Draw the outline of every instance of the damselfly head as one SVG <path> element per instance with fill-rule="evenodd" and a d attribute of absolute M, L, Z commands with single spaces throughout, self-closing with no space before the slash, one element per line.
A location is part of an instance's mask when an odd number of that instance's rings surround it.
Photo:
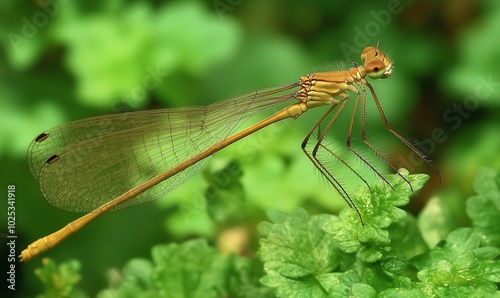
<path fill-rule="evenodd" d="M 366 47 L 361 54 L 361 58 L 367 74 L 371 79 L 388 78 L 392 73 L 392 63 L 390 59 L 379 49 L 375 47 Z"/>

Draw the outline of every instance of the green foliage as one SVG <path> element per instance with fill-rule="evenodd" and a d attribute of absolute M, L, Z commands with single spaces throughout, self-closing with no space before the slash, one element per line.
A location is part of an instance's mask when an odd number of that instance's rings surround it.
<path fill-rule="evenodd" d="M 394 222 L 399 220 L 405 216 L 405 212 L 395 207 L 408 204 L 411 193 L 409 182 L 415 191 L 421 188 L 428 178 L 426 175 L 413 175 L 407 178 L 408 182 L 405 181 L 395 174 L 387 180 L 394 187 L 394 191 L 385 183 L 381 182 L 373 186 L 372 189 L 367 188 L 360 188 L 356 196 L 356 204 L 360 213 L 363 217 L 364 225 L 360 225 L 357 219 L 358 215 L 354 209 L 343 209 L 339 215 L 339 219 L 332 222 L 324 227 L 325 231 L 333 235 L 342 250 L 347 253 L 355 253 L 360 260 L 367 262 L 375 262 L 380 260 L 389 250 L 390 237 L 387 228 Z M 407 171 L 401 175 L 408 176 Z"/>
<path fill-rule="evenodd" d="M 497 247 L 500 247 L 500 226 L 497 221 L 500 217 L 500 172 L 495 172 L 493 169 L 481 168 L 474 182 L 474 189 L 478 195 L 471 197 L 467 202 L 467 212 L 472 221 L 473 227 L 484 233 L 485 238 L 484 241 L 489 245 Z"/>
<path fill-rule="evenodd" d="M 220 167 L 216 169 L 213 167 L 209 170 L 203 171 L 205 178 L 209 184 L 204 194 L 207 201 L 207 212 L 214 221 L 219 222 L 229 221 L 234 218 L 239 219 L 245 218 L 244 205 L 243 203 L 245 196 L 244 188 L 240 180 L 243 173 L 241 166 L 236 160 L 231 160 L 226 163 L 221 162 Z"/>
<path fill-rule="evenodd" d="M 0 157 L 4 170 L 0 175 L 5 181 L 16 183 L 19 191 L 17 226 L 27 240 L 34 240 L 74 219 L 75 215 L 51 207 L 42 197 L 26 166 L 26 150 L 30 142 L 44 130 L 66 122 L 116 112 L 207 104 L 258 89 L 296 82 L 301 76 L 312 72 L 338 70 L 359 62 L 359 53 L 364 46 L 379 43 L 395 64 L 394 73 L 389 79 L 372 82 L 392 127 L 405 136 L 417 138 L 444 178 L 441 185 L 434 176 L 407 209 L 418 219 L 408 215 L 398 220 L 383 216 L 371 223 L 363 210 L 363 218 L 373 233 L 350 235 L 341 231 L 359 231 L 359 218 L 351 210 L 330 224 L 345 224 L 339 232 L 345 246 L 357 252 L 347 253 L 336 244 L 335 248 L 342 256 L 335 273 L 351 272 L 337 281 L 358 295 L 370 296 L 365 285 L 379 291 L 372 283 L 363 283 L 368 273 L 407 277 L 418 283 L 417 270 L 409 262 L 413 257 L 424 254 L 460 226 L 470 226 L 484 236 L 482 246 L 498 247 L 498 202 L 493 188 L 474 188 L 471 182 L 480 167 L 500 168 L 500 128 L 498 121 L 500 114 L 500 38 L 500 0 L 464 1 L 459 5 L 452 1 L 429 5 L 429 1 L 355 1 L 342 0 L 334 1 L 199 1 L 25 1 L 0 0 L 0 78 Z M 226 186 L 214 181 L 207 182 L 213 187 L 207 190 L 203 175 L 198 175 L 160 200 L 105 216 L 69 241 L 47 254 L 57 261 L 77 257 L 84 268 L 79 286 L 92 296 L 107 283 L 104 272 L 109 268 L 125 266 L 119 275 L 134 280 L 119 293 L 137 296 L 154 284 L 142 263 L 127 263 L 131 256 L 148 257 L 150 248 L 160 241 L 169 243 L 203 236 L 215 245 L 221 231 L 231 225 L 245 225 L 251 235 L 246 253 L 252 257 L 259 242 L 254 229 L 264 217 L 262 210 L 277 209 L 289 213 L 299 207 L 306 208 L 310 214 L 336 214 L 346 205 L 337 194 L 325 189 L 300 149 L 300 142 L 323 111 L 318 108 L 297 120 L 278 123 L 219 152 L 213 162 L 224 156 L 237 159 L 245 173 L 241 179 Z M 420 161 L 403 153 L 396 140 L 386 131 L 373 101 L 367 100 L 367 138 L 394 161 L 414 172 L 420 172 Z M 352 99 L 329 133 L 327 144 L 336 150 L 344 148 L 353 104 Z M 42 289 L 32 270 L 41 264 L 36 260 L 23 266 L 25 286 L 17 292 L 21 297 L 32 297 Z M 417 297 L 423 293 L 420 288 L 393 287 L 383 291 L 384 295 Z M 361 120 L 358 113 L 352 138 L 364 147 L 359 132 Z M 340 167 L 335 174 L 351 189 L 348 172 Z M 379 261 L 365 264 L 367 270 L 351 269 L 359 264 L 358 256 Z M 379 227 L 377 221 L 392 221 L 388 228 Z M 380 162 L 377 157 L 367 154 L 370 162 Z M 370 168 L 364 167 L 363 177 L 370 176 Z M 100 249 L 83 249 L 97 244 Z"/>
<path fill-rule="evenodd" d="M 394 188 L 383 182 L 367 187 L 360 188 L 356 194 L 354 200 L 363 218 L 364 225 L 361 224 L 359 216 L 354 209 L 343 209 L 339 216 L 319 215 L 309 217 L 302 209 L 289 216 L 275 212 L 268 215 L 274 224 L 264 223 L 260 225 L 261 243 L 260 253 L 267 275 L 261 279 L 262 283 L 268 286 L 277 288 L 277 297 L 320 297 L 352 295 L 356 297 L 372 297 L 379 291 L 389 288 L 408 287 L 411 283 L 408 278 L 400 276 L 406 267 L 407 259 L 390 253 L 391 251 L 390 242 L 408 248 L 408 241 L 419 237 L 403 239 L 397 228 L 393 228 L 395 238 L 390 234 L 388 228 L 392 223 L 405 218 L 405 212 L 397 207 L 408 203 L 411 192 L 409 185 L 397 175 L 392 175 L 388 180 Z M 413 175 L 406 177 L 416 192 L 427 179 L 427 175 Z M 361 269 L 362 273 L 357 272 Z"/>
<path fill-rule="evenodd" d="M 261 246 L 259 255 L 264 264 L 264 269 L 267 275 L 260 280 L 263 284 L 277 289 L 276 295 L 286 297 L 298 296 L 305 297 L 318 297 L 323 291 L 319 281 L 323 275 L 338 267 L 341 255 L 332 238 L 327 236 L 322 227 L 334 218 L 329 215 L 319 215 L 310 217 L 304 210 L 300 209 L 289 215 L 275 211 L 267 213 L 273 223 L 264 222 L 260 224 L 259 231 L 261 238 L 260 242 Z"/>
<path fill-rule="evenodd" d="M 272 290 L 258 284 L 258 276 L 254 265 L 247 259 L 232 255 L 225 257 L 209 246 L 204 239 L 187 241 L 181 244 L 170 244 L 154 246 L 152 250 L 152 261 L 141 259 L 132 259 L 125 266 L 120 274 L 118 284 L 114 287 L 101 291 L 97 297 L 198 297 L 238 297 L 242 298 L 259 297 L 271 297 Z M 57 272 L 54 262 L 49 260 L 43 269 L 44 274 L 38 274 L 40 278 L 46 287 L 46 293 L 40 297 L 75 297 L 74 293 L 79 292 L 72 287 L 78 281 L 79 277 L 77 270 L 78 264 L 75 260 L 62 264 Z"/>
<path fill-rule="evenodd" d="M 146 90 L 160 88 L 157 92 L 162 92 L 169 96 L 178 96 L 167 80 L 164 85 L 160 85 L 171 73 L 179 71 L 198 75 L 203 73 L 212 65 L 222 60 L 233 52 L 238 41 L 238 28 L 230 22 L 222 23 L 214 16 L 208 14 L 195 2 L 189 2 L 172 5 L 155 12 L 149 3 L 141 2 L 123 8 L 119 18 L 109 18 L 105 12 L 90 18 L 71 14 L 65 17 L 72 20 L 61 18 L 61 23 L 56 24 L 55 36 L 69 48 L 68 66 L 79 82 L 78 91 L 80 97 L 89 104 L 107 107 L 111 105 L 117 96 L 124 96 L 128 105 L 137 106 L 147 99 L 146 92 L 134 92 L 134 86 L 143 86 Z M 186 24 L 181 31 L 174 24 L 182 23 Z M 149 83 L 144 79 L 148 74 L 153 78 Z M 95 51 L 101 55 L 95 56 Z M 204 27 L 203 31 L 198 29 Z"/>
<path fill-rule="evenodd" d="M 74 297 L 85 297 L 85 295 L 78 289 L 74 286 L 79 282 L 81 278 L 80 274 L 78 272 L 80 268 L 80 263 L 76 260 L 68 261 L 58 266 L 55 262 L 45 257 L 42 261 L 43 267 L 36 269 L 35 273 L 45 286 L 45 292 L 37 297 L 42 298 Z"/>
<path fill-rule="evenodd" d="M 495 260 L 500 253 L 500 248 L 486 246 L 482 246 L 483 235 L 480 232 L 470 228 L 460 228 L 449 234 L 447 239 L 425 254 L 415 258 L 410 262 L 420 271 L 416 274 L 420 281 L 417 285 L 423 292 L 430 296 L 464 297 L 470 295 L 477 297 L 483 297 L 488 294 L 496 293 L 498 289 L 496 283 L 500 282 L 500 261 Z"/>
<path fill-rule="evenodd" d="M 180 245 L 172 244 L 155 246 L 152 253 L 155 266 L 152 273 L 152 278 L 161 295 L 167 297 L 257 297 L 269 291 L 259 286 L 253 268 L 248 260 L 233 255 L 229 256 L 222 256 L 215 250 L 207 245 L 204 240 L 193 240 Z"/>
<path fill-rule="evenodd" d="M 258 257 L 263 264 L 235 255 L 224 255 L 208 245 L 205 240 L 192 240 L 179 244 L 156 245 L 152 250 L 152 260 L 136 259 L 129 261 L 123 270 L 116 286 L 101 291 L 97 297 L 330 297 L 499 297 L 500 268 L 497 224 L 500 194 L 499 183 L 500 172 L 482 168 L 473 183 L 478 194 L 467 201 L 468 211 L 473 220 L 473 227 L 456 229 L 432 249 L 427 247 L 418 228 L 417 221 L 397 207 L 406 205 L 412 192 L 407 182 L 396 174 L 387 178 L 394 190 L 385 182 L 359 188 L 354 199 L 363 217 L 364 226 L 355 210 L 346 208 L 337 216 L 325 214 L 309 215 L 304 209 L 298 209 L 291 214 L 275 211 L 268 211 L 269 221 L 261 222 L 258 227 L 260 238 Z M 45 260 L 43 268 L 36 271 L 46 288 L 46 292 L 40 297 L 75 296 L 82 293 L 74 286 L 80 279 L 78 262 L 70 261 L 57 267 L 52 261 Z M 410 175 L 401 171 L 416 192 L 427 179 L 427 175 Z"/>

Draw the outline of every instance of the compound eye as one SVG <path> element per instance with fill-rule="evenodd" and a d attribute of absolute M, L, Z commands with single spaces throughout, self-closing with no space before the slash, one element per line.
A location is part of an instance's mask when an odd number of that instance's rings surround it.
<path fill-rule="evenodd" d="M 386 71 L 385 64 L 383 61 L 376 59 L 378 60 L 373 60 L 367 63 L 365 66 L 366 71 L 368 76 L 372 79 L 378 79 L 383 77 Z"/>
<path fill-rule="evenodd" d="M 367 60 L 371 60 L 375 59 L 378 55 L 378 49 L 370 46 L 363 49 L 361 53 L 361 58 L 364 64 Z"/>

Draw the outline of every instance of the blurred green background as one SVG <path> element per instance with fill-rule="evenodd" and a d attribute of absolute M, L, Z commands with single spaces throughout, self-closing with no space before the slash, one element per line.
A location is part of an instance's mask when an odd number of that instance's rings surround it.
<path fill-rule="evenodd" d="M 92 3 L 62 0 L 21 2 L 8 0 L 0 2 L 0 147 L 1 177 L 5 210 L 8 184 L 16 184 L 16 224 L 18 253 L 31 242 L 58 229 L 80 215 L 55 209 L 44 200 L 27 168 L 26 151 L 31 140 L 43 131 L 61 123 L 115 112 L 206 104 L 254 90 L 291 83 L 307 73 L 339 69 L 354 62 L 360 63 L 359 54 L 364 47 L 378 42 L 395 64 L 394 74 L 389 79 L 373 83 L 393 129 L 418 142 L 442 174 L 442 181 L 385 131 L 373 105 L 369 107 L 369 137 L 396 165 L 408 168 L 412 173 L 423 172 L 431 174 L 431 179 L 413 200 L 409 211 L 417 215 L 429 199 L 434 198 L 426 211 L 444 214 L 458 227 L 469 224 L 464 209 L 465 198 L 473 194 L 472 179 L 481 166 L 498 168 L 500 164 L 500 38 L 500 1 L 440 1 L 316 1 L 213 0 L 209 1 L 146 1 L 138 2 L 118 0 Z M 211 181 L 206 172 L 221 167 L 229 158 L 238 161 L 242 175 L 236 191 L 219 191 L 236 200 L 245 199 L 245 215 L 231 223 L 253 230 L 267 208 L 289 212 L 300 205 L 315 213 L 336 213 L 347 206 L 319 175 L 300 148 L 301 142 L 322 111 L 318 109 L 298 119 L 271 127 L 217 154 L 206 170 L 160 200 L 104 216 L 45 255 L 60 262 L 76 257 L 82 262 L 82 288 L 91 295 L 110 285 L 113 275 L 132 257 L 149 257 L 151 245 L 201 236 L 216 242 L 220 231 L 228 227 L 209 219 L 204 194 Z M 39 258 L 17 267 L 17 294 L 23 297 L 40 293 L 42 288 L 32 271 L 41 264 Z M 335 126 L 331 145 L 343 147 L 350 111 Z M 247 254 L 252 256 L 257 246 L 252 235 Z M 1 233 L 6 234 L 6 212 L 2 212 Z M 437 238 L 453 227 L 440 227 Z"/>

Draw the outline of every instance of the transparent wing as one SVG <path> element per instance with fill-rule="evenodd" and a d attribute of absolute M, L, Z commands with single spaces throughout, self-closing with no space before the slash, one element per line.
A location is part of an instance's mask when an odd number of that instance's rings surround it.
<path fill-rule="evenodd" d="M 211 105 L 136 112 L 101 116 L 63 124 L 41 134 L 29 145 L 28 160 L 31 173 L 39 182 L 40 189 L 48 202 L 58 208 L 69 211 L 89 212 L 142 183 L 149 180 L 225 138 L 234 132 L 242 122 L 259 112 L 278 105 L 294 98 L 293 93 L 278 94 L 298 86 L 294 84 L 255 92 L 218 102 Z M 175 175 L 118 207 L 121 208 L 154 200 L 183 183 L 202 167 L 203 162 L 199 162 Z"/>

